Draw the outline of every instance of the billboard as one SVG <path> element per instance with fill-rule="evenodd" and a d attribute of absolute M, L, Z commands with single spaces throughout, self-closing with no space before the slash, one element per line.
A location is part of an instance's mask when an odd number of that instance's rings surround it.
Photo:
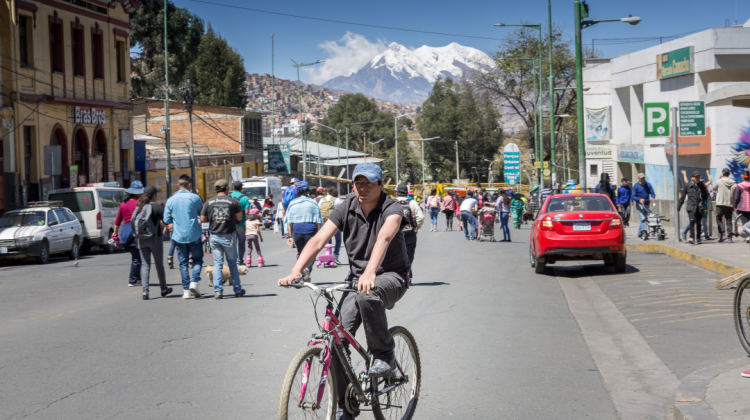
<path fill-rule="evenodd" d="M 587 141 L 606 140 L 612 140 L 611 134 L 612 130 L 611 108 L 610 106 L 599 109 L 593 109 L 585 108 L 585 137 Z"/>
<path fill-rule="evenodd" d="M 290 173 L 291 167 L 290 153 L 288 144 L 271 144 L 267 145 L 268 161 L 268 166 L 267 173 L 274 174 L 286 174 Z"/>
<path fill-rule="evenodd" d="M 662 54 L 656 54 L 656 76 L 657 80 L 680 76 L 690 74 L 694 72 L 694 66 L 693 61 L 694 51 L 693 46 L 689 46 Z"/>
<path fill-rule="evenodd" d="M 505 182 L 509 185 L 515 185 L 518 183 L 520 175 L 520 151 L 517 145 L 513 143 L 505 145 L 503 155 L 504 177 Z"/>

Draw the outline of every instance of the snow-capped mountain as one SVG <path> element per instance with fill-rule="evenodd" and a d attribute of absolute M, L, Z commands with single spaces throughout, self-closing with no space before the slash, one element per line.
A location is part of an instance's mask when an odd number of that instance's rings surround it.
<path fill-rule="evenodd" d="M 435 81 L 440 77 L 458 78 L 466 68 L 475 69 L 493 65 L 493 61 L 483 52 L 473 48 L 462 46 L 455 42 L 443 47 L 431 47 L 425 46 L 412 50 L 396 43 L 391 43 L 385 51 L 375 56 L 362 68 L 349 76 L 340 76 L 323 83 L 325 87 L 361 93 L 378 98 L 397 102 L 422 99 L 428 96 Z"/>

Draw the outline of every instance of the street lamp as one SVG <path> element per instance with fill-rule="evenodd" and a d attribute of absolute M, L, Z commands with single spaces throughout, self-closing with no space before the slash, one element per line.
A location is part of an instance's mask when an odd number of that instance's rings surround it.
<path fill-rule="evenodd" d="M 583 81 L 582 68 L 582 47 L 581 30 L 601 22 L 613 22 L 618 21 L 636 25 L 641 22 L 641 18 L 630 16 L 626 18 L 616 19 L 594 20 L 582 20 L 589 17 L 589 6 L 585 1 L 575 0 L 574 5 L 575 31 L 576 71 L 576 91 L 578 136 L 579 170 L 579 180 L 581 189 L 586 189 L 585 162 L 584 115 Z"/>
<path fill-rule="evenodd" d="M 298 63 L 293 60 L 294 65 L 292 66 L 297 68 L 297 76 L 299 109 L 299 113 L 302 114 L 301 93 L 299 71 L 300 67 L 311 66 L 319 63 L 323 63 L 325 61 L 319 60 L 312 63 Z M 306 155 L 307 151 L 306 146 L 306 140 L 305 131 L 303 128 L 302 133 L 302 149 L 306 152 L 303 155 L 303 180 L 306 180 L 306 171 L 307 167 L 306 162 Z M 302 122 L 299 117 L 298 116 L 298 121 Z"/>
<path fill-rule="evenodd" d="M 441 137 L 437 136 L 439 137 L 434 137 L 426 139 L 420 138 L 422 153 L 422 186 L 423 194 L 424 196 L 425 175 L 425 171 L 424 150 L 424 142 L 432 140 L 438 139 Z"/>
<path fill-rule="evenodd" d="M 385 138 L 381 138 L 380 140 L 374 142 L 370 141 L 367 142 L 371 145 L 371 152 L 373 158 L 374 156 L 374 144 L 377 144 L 385 140 Z M 366 155 L 365 157 L 365 162 L 366 160 Z"/>
<path fill-rule="evenodd" d="M 405 116 L 410 115 L 415 113 L 411 112 L 402 115 L 394 116 L 394 124 L 395 146 L 395 159 L 396 181 L 397 186 L 399 182 L 399 177 L 398 154 L 398 119 Z"/>
<path fill-rule="evenodd" d="M 337 136 L 337 154 L 338 162 L 336 163 L 340 164 L 340 155 L 339 138 L 340 130 L 337 130 L 329 126 L 315 122 L 312 123 L 327 128 L 335 132 Z"/>
<path fill-rule="evenodd" d="M 488 159 L 484 159 L 484 161 L 490 162 L 488 169 L 489 176 L 488 177 L 488 183 L 491 184 L 487 186 L 491 187 L 492 185 L 493 180 L 493 176 L 492 167 L 493 163 L 498 161 L 501 159 L 492 160 Z"/>

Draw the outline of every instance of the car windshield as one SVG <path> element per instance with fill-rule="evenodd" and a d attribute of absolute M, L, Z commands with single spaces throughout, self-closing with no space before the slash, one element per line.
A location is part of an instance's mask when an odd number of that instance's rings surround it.
<path fill-rule="evenodd" d="M 18 212 L 9 212 L 0 217 L 0 228 L 24 227 L 33 226 L 45 226 L 45 211 L 20 211 Z"/>
<path fill-rule="evenodd" d="M 266 186 L 260 186 L 258 187 L 254 186 L 252 187 L 244 187 L 242 192 L 251 199 L 257 196 L 260 201 L 264 200 L 266 195 Z"/>
<path fill-rule="evenodd" d="M 69 208 L 72 212 L 90 211 L 95 209 L 95 205 L 92 192 L 70 192 L 64 193 L 51 194 L 48 199 L 51 201 L 63 201 L 63 206 Z"/>
<path fill-rule="evenodd" d="M 612 207 L 608 199 L 602 196 L 573 196 L 571 197 L 554 197 L 550 199 L 546 209 L 546 213 L 573 212 L 596 211 L 613 211 Z"/>

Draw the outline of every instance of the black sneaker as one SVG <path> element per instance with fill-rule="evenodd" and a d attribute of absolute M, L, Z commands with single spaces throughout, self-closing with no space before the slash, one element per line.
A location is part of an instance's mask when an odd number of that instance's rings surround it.
<path fill-rule="evenodd" d="M 380 359 L 374 359 L 373 366 L 369 369 L 368 373 L 370 377 L 378 377 L 389 378 L 394 375 L 395 369 L 395 360 L 387 361 Z"/>
<path fill-rule="evenodd" d="M 143 295 L 142 298 L 144 300 L 149 300 L 149 295 Z"/>
<path fill-rule="evenodd" d="M 215 295 L 215 299 L 223 299 L 223 294 L 221 293 L 216 293 Z"/>
<path fill-rule="evenodd" d="M 335 420 L 353 420 L 354 416 L 348 412 L 345 408 L 339 407 L 336 412 L 336 415 Z"/>
<path fill-rule="evenodd" d="M 167 288 L 162 290 L 161 292 L 161 296 L 164 297 L 172 293 L 173 289 L 171 287 L 167 287 Z"/>
<path fill-rule="evenodd" d="M 245 289 L 241 289 L 241 291 L 237 293 L 235 293 L 235 297 L 240 298 L 238 297 L 243 297 L 246 293 Z"/>

